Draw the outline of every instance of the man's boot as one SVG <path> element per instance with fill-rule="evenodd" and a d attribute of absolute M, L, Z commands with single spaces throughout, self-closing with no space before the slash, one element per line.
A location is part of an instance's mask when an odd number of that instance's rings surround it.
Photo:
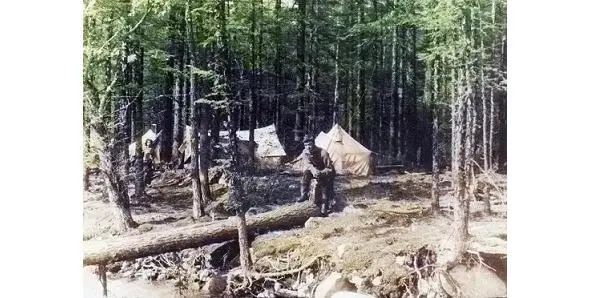
<path fill-rule="evenodd" d="M 329 203 L 330 205 L 330 203 L 326 194 L 324 190 L 323 193 L 321 207 L 321 214 L 326 217 L 331 210 Z"/>
<path fill-rule="evenodd" d="M 309 184 L 307 185 L 304 183 L 302 183 L 300 187 L 300 195 L 296 201 L 297 202 L 303 202 L 308 200 L 309 196 L 309 192 L 310 188 L 309 189 Z"/>

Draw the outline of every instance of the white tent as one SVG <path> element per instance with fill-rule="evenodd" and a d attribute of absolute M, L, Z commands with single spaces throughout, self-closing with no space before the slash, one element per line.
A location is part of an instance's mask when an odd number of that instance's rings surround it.
<path fill-rule="evenodd" d="M 277 134 L 275 124 L 263 127 L 254 130 L 254 139 L 256 146 L 255 156 L 261 166 L 265 166 L 274 167 L 281 164 L 283 158 L 287 155 L 281 143 Z M 250 134 L 248 130 L 236 131 L 236 133 L 238 140 L 244 142 L 248 142 Z M 227 131 L 220 131 L 220 137 L 227 138 L 230 133 Z"/>
<path fill-rule="evenodd" d="M 263 166 L 274 166 L 279 165 L 282 161 L 281 159 L 285 157 L 286 153 L 277 136 L 275 125 L 273 124 L 268 126 L 259 128 L 254 130 L 254 139 L 256 147 L 255 156 L 260 164 Z M 242 157 L 247 155 L 248 150 L 245 144 L 249 139 L 249 131 L 246 130 L 236 132 L 239 143 L 239 153 Z M 188 126 L 185 129 L 185 139 L 181 150 L 184 150 L 185 154 L 185 162 L 191 156 L 191 152 L 189 144 L 191 128 L 192 127 Z M 224 143 L 228 141 L 229 131 L 219 131 L 221 142 Z"/>
<path fill-rule="evenodd" d="M 325 149 L 329 154 L 337 173 L 340 174 L 345 174 L 347 173 L 362 176 L 366 176 L 370 174 L 371 170 L 371 151 L 362 145 L 349 135 L 349 134 L 337 124 L 327 133 L 321 132 L 315 139 L 315 145 L 320 148 Z M 300 170 L 303 168 L 300 155 L 294 162 L 294 168 Z"/>

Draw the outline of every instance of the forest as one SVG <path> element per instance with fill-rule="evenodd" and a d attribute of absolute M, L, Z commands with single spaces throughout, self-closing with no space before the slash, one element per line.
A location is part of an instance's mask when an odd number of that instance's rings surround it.
<path fill-rule="evenodd" d="M 187 261 L 177 261 L 158 281 L 174 280 L 174 292 L 184 297 L 201 297 L 190 290 L 223 297 L 488 297 L 469 290 L 454 271 L 461 266 L 474 275 L 473 267 L 485 268 L 506 281 L 507 57 L 506 0 L 84 0 L 83 25 L 83 77 L 85 266 L 95 265 L 106 297 L 108 278 L 122 277 L 124 269 L 172 253 L 192 256 L 194 264 L 206 255 L 215 265 L 200 263 L 187 269 Z M 312 204 L 295 203 L 301 174 L 288 166 L 302 152 L 304 136 L 327 132 L 337 125 L 371 153 L 371 175 L 336 175 L 335 192 L 347 205 L 324 218 Z M 362 222 L 373 217 L 382 229 L 400 226 L 414 231 L 399 231 L 387 252 L 351 248 L 364 235 L 353 222 Z M 255 142 L 256 130 L 272 125 L 285 153 L 274 166 L 261 166 L 257 151 L 265 145 Z M 405 274 L 345 256 L 353 253 L 366 258 L 389 260 L 408 270 Z M 475 227 L 483 223 L 487 243 L 495 233 L 495 249 L 475 249 L 472 244 L 480 237 Z M 356 284 L 354 290 L 334 281 L 331 289 L 320 296 L 318 289 L 337 273 L 335 280 Z M 453 239 L 447 258 L 442 257 L 444 249 L 435 245 L 445 236 Z M 153 131 L 155 147 L 146 147 L 146 130 Z M 303 240 L 320 236 L 322 245 L 306 246 Z M 302 293 L 297 286 L 319 284 L 316 291 Z M 452 291 L 442 285 L 443 276 L 456 281 Z M 392 243 L 390 231 L 371 238 Z M 227 266 L 227 255 L 236 256 L 236 266 Z M 333 292 L 357 292 L 358 296 L 339 296 Z M 307 285 L 303 280 L 306 273 L 315 277 Z M 224 262 L 212 259 L 222 250 Z M 203 274 L 197 282 L 188 276 Z M 215 289 L 222 279 L 223 290 Z M 272 233 L 285 233 L 270 239 Z M 146 165 L 146 153 L 152 157 Z"/>

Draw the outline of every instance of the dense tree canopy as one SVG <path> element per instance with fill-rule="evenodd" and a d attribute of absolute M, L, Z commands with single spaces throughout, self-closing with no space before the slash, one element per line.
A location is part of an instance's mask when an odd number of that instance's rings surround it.
<path fill-rule="evenodd" d="M 475 160 L 483 167 L 502 167 L 505 159 L 505 92 L 506 4 L 504 0 L 408 0 L 286 1 L 254 0 L 250 1 L 206 0 L 161 1 L 157 0 L 85 0 L 84 23 L 84 74 L 85 124 L 101 120 L 113 134 L 116 102 L 123 99 L 123 107 L 132 106 L 142 96 L 142 127 L 129 127 L 125 135 L 126 141 L 155 122 L 163 131 L 163 144 L 172 151 L 175 128 L 189 123 L 190 105 L 190 76 L 196 76 L 195 98 L 214 110 L 211 130 L 225 129 L 229 101 L 236 105 L 236 129 L 244 129 L 276 123 L 285 146 L 294 147 L 294 132 L 315 134 L 330 127 L 335 120 L 366 146 L 378 154 L 379 160 L 400 161 L 418 166 L 430 166 L 432 154 L 432 122 L 438 116 L 443 165 L 450 165 L 452 111 L 459 102 L 470 101 L 468 129 L 474 130 L 471 142 Z M 140 86 L 137 79 L 139 71 L 144 75 Z M 88 162 L 93 162 L 89 149 Z"/>

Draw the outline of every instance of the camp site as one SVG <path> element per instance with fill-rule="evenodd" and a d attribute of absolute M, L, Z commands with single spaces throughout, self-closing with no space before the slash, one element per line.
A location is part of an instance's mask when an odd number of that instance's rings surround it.
<path fill-rule="evenodd" d="M 84 12 L 84 88 L 83 297 L 341 297 L 507 297 L 507 166 L 506 1 L 485 0 L 454 3 L 420 0 L 386 1 L 226 1 L 91 1 Z"/>

